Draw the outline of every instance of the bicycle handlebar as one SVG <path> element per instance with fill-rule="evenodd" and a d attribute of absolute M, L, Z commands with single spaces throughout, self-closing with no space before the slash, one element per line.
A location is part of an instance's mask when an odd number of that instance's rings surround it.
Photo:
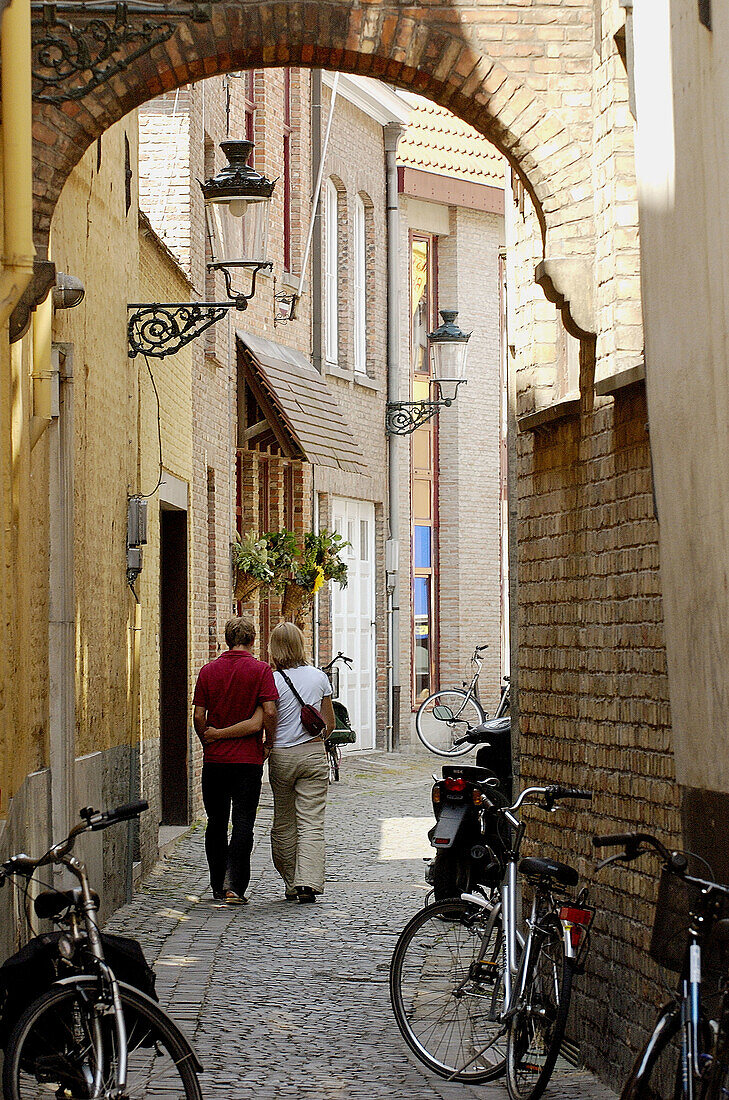
<path fill-rule="evenodd" d="M 670 852 L 657 838 L 650 834 L 639 832 L 592 836 L 592 843 L 595 848 L 620 847 L 625 851 L 609 857 L 598 865 L 598 870 L 614 861 L 631 862 L 648 850 L 644 845 L 655 851 L 667 868 L 680 875 L 684 875 L 688 865 L 688 860 L 682 852 Z"/>
<path fill-rule="evenodd" d="M 560 784 L 555 784 L 545 787 L 530 787 L 521 792 L 514 805 L 509 808 L 512 812 L 516 811 L 530 795 L 542 795 L 544 808 L 551 810 L 558 799 L 571 798 L 589 800 L 593 797 L 592 792 L 584 789 L 564 786 Z"/>
<path fill-rule="evenodd" d="M 88 831 L 99 831 L 119 822 L 137 817 L 149 807 L 147 801 L 142 800 L 121 805 L 109 811 L 96 811 L 88 806 L 80 811 L 82 822 L 74 827 L 65 839 L 54 846 L 37 860 L 33 860 L 24 853 L 13 856 L 4 862 L 0 869 L 0 886 L 4 885 L 5 879 L 12 875 L 21 875 L 29 878 L 38 868 L 49 864 L 62 862 L 64 857 L 70 853 L 79 834 Z"/>

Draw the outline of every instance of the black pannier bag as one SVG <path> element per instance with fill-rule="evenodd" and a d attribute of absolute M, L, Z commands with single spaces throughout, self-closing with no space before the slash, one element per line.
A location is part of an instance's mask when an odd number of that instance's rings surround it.
<path fill-rule="evenodd" d="M 61 933 L 55 932 L 36 937 L 0 966 L 0 1049 L 5 1049 L 11 1032 L 23 1012 L 58 980 L 85 971 L 79 960 L 65 961 L 58 955 L 57 944 Z M 102 933 L 101 937 L 106 960 L 118 980 L 134 987 L 156 1000 L 155 975 L 137 941 L 128 937 Z M 130 1030 L 130 1020 L 126 1025 Z"/>

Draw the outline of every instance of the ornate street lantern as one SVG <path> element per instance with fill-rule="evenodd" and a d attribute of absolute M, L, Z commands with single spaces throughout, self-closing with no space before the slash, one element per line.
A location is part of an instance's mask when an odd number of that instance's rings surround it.
<path fill-rule="evenodd" d="M 388 402 L 386 408 L 386 432 L 390 434 L 406 435 L 411 433 L 437 413 L 441 407 L 450 407 L 456 399 L 459 386 L 466 382 L 465 369 L 468 342 L 472 333 L 464 333 L 456 323 L 457 311 L 441 310 L 443 323 L 433 332 L 428 335 L 432 358 L 432 372 L 430 384 L 438 389 L 438 399 L 409 402 Z"/>
<path fill-rule="evenodd" d="M 205 207 L 206 226 L 211 253 L 208 269 L 223 271 L 228 299 L 224 302 L 138 303 L 129 305 L 128 336 L 130 358 L 140 353 L 160 358 L 175 353 L 225 316 L 230 309 L 245 310 L 256 292 L 256 282 L 259 271 L 273 266 L 267 257 L 268 217 L 275 183 L 248 166 L 254 143 L 242 140 L 220 143 L 229 163 L 215 176 L 201 184 Z M 251 273 L 250 291 L 246 293 L 232 284 L 234 273 Z"/>

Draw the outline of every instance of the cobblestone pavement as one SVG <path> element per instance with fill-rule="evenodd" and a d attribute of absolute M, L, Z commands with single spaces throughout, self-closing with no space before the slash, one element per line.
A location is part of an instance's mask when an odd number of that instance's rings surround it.
<path fill-rule="evenodd" d="M 133 903 L 116 912 L 108 928 L 137 936 L 156 968 L 160 1000 L 191 1037 L 205 1069 L 202 1080 L 204 1097 L 237 1100 L 316 1096 L 322 1100 L 365 1097 L 369 1100 L 410 1100 L 414 1098 L 504 1100 L 507 1091 L 500 1083 L 476 1087 L 441 1081 L 409 1055 L 391 1014 L 387 983 L 389 959 L 400 929 L 425 900 L 422 857 L 428 854 L 429 778 L 439 762 L 423 755 L 360 754 L 344 758 L 341 783 L 331 786 L 327 817 L 327 889 L 314 907 L 284 902 L 282 883 L 272 867 L 268 837 L 272 815 L 271 789 L 265 783 L 257 823 L 249 906 L 229 907 L 212 902 L 203 847 L 203 826 L 196 826 L 146 880 Z M 574 1071 L 546 1092 L 550 1100 L 612 1100 L 613 1094 L 584 1073 Z"/>

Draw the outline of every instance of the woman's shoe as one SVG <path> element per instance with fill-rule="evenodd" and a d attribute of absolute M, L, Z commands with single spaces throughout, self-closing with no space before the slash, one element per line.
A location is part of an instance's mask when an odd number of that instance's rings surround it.
<path fill-rule="evenodd" d="M 314 891 L 311 887 L 305 886 L 296 888 L 299 903 L 312 903 L 316 902 L 316 896 Z"/>
<path fill-rule="evenodd" d="M 248 903 L 248 899 L 244 896 L 240 895 L 229 889 L 225 893 L 225 901 L 227 904 L 238 905 L 244 905 Z"/>

